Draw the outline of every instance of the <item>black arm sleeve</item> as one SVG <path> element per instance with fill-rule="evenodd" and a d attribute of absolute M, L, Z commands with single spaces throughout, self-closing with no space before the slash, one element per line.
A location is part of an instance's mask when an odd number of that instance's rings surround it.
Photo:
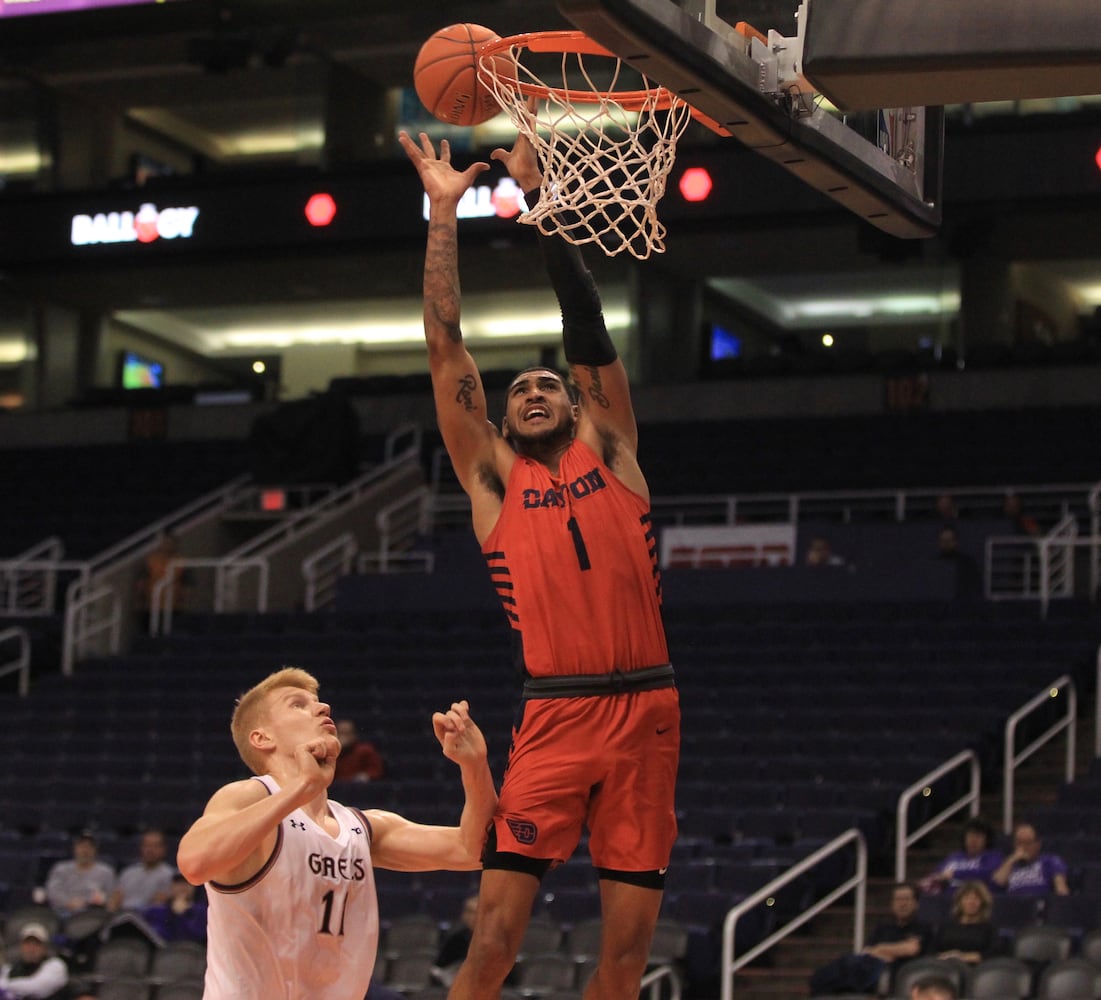
<path fill-rule="evenodd" d="M 563 348 L 567 362 L 572 365 L 601 366 L 611 364 L 618 356 L 606 328 L 598 290 L 578 247 L 559 237 L 540 234 L 539 241 L 546 269 L 561 309 L 563 326 Z M 524 195 L 528 204 L 533 206 L 538 197 L 538 191 Z"/>

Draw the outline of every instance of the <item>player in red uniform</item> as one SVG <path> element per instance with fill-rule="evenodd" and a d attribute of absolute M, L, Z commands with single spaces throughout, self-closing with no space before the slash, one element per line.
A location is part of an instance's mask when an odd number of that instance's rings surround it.
<path fill-rule="evenodd" d="M 480 1000 L 496 995 L 515 959 L 543 873 L 572 855 L 587 825 L 590 851 L 600 879 L 603 931 L 600 961 L 584 992 L 585 1000 L 635 1000 L 646 964 L 675 832 L 674 788 L 679 752 L 679 706 L 662 623 L 660 585 L 647 485 L 637 461 L 637 432 L 626 372 L 605 329 L 598 292 L 577 248 L 554 236 L 538 238 L 563 315 L 563 345 L 577 397 L 557 371 L 542 367 L 521 371 L 508 388 L 502 430 L 488 420 L 486 398 L 477 367 L 462 342 L 455 206 L 488 163 L 476 163 L 461 172 L 452 167 L 446 139 L 437 151 L 424 133 L 418 143 L 402 132 L 401 143 L 420 174 L 430 205 L 424 277 L 424 323 L 438 422 L 457 475 L 471 499 L 473 526 L 511 626 L 525 684 L 503 786 L 487 845 L 473 941 L 449 997 Z M 532 146 L 521 136 L 512 150 L 493 151 L 526 192 L 538 187 L 542 176 Z"/>

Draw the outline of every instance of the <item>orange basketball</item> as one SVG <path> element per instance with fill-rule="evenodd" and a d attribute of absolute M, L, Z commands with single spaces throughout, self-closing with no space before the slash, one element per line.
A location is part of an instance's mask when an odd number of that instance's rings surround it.
<path fill-rule="evenodd" d="M 484 44 L 498 40 L 499 36 L 487 28 L 473 23 L 460 23 L 438 30 L 421 46 L 414 67 L 414 85 L 419 98 L 430 113 L 439 120 L 452 125 L 472 126 L 485 122 L 500 112 L 501 108 L 491 92 L 478 78 L 477 54 Z M 515 68 L 510 58 L 503 53 L 493 58 L 498 74 L 516 78 Z"/>

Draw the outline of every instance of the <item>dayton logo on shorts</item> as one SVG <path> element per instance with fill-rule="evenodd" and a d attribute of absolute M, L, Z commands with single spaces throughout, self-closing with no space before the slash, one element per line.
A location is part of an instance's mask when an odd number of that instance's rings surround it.
<path fill-rule="evenodd" d="M 537 837 L 538 833 L 536 825 L 530 821 L 507 819 L 506 821 L 509 828 L 518 843 L 529 845 L 534 843 Z"/>

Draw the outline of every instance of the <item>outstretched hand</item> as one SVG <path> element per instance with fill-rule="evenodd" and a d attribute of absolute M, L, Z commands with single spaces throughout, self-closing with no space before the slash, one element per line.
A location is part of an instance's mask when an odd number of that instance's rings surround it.
<path fill-rule="evenodd" d="M 441 139 L 438 154 L 429 136 L 421 131 L 419 145 L 403 129 L 399 134 L 399 141 L 411 161 L 417 169 L 426 193 L 431 201 L 459 200 L 481 173 L 489 169 L 489 163 L 476 161 L 461 173 L 451 165 L 450 145 L 447 139 Z"/>
<path fill-rule="evenodd" d="M 491 159 L 502 163 L 520 187 L 522 191 L 526 193 L 539 187 L 542 182 L 542 171 L 532 143 L 525 134 L 519 133 L 511 151 L 501 147 L 492 151 Z"/>
<path fill-rule="evenodd" d="M 453 704 L 447 713 L 435 712 L 432 718 L 434 732 L 441 745 L 445 757 L 460 765 L 477 762 L 487 757 L 487 746 L 482 732 L 470 717 L 468 702 L 464 700 Z"/>

